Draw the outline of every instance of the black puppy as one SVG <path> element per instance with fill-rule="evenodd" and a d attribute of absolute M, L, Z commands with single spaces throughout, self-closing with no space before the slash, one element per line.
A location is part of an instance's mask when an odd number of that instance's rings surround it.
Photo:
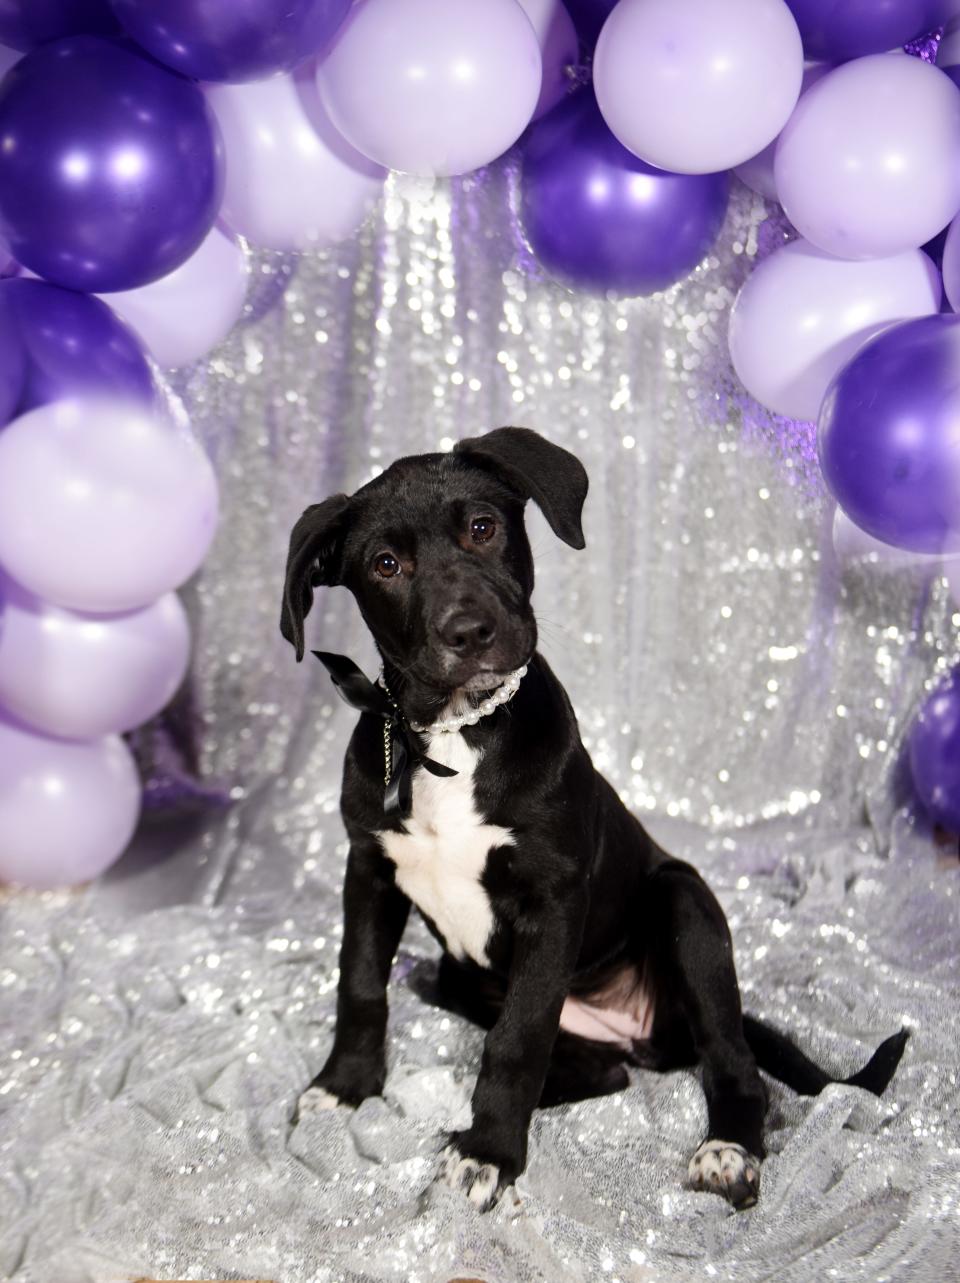
<path fill-rule="evenodd" d="M 351 497 L 340 494 L 307 509 L 292 531 L 281 622 L 282 635 L 304 656 L 303 624 L 316 585 L 344 585 L 352 591 L 383 658 L 381 685 L 375 688 L 344 658 L 319 653 L 346 697 L 364 710 L 346 752 L 341 809 L 350 840 L 334 1048 L 299 1109 L 358 1103 L 384 1087 L 388 975 L 413 903 L 443 947 L 437 986 L 437 1000 L 488 1028 L 469 1129 L 451 1137 L 446 1178 L 486 1209 L 525 1167 L 528 1125 L 534 1107 L 614 1092 L 628 1085 L 627 1063 L 665 1070 L 701 1062 L 708 1113 L 708 1135 L 690 1160 L 689 1181 L 747 1207 L 757 1198 L 766 1098 L 757 1065 L 808 1095 L 833 1080 L 784 1037 L 742 1014 L 729 931 L 719 904 L 694 868 L 662 852 L 593 766 L 580 738 L 570 700 L 536 648 L 537 632 L 530 601 L 535 576 L 522 513 L 533 498 L 560 540 L 583 549 L 581 513 L 587 491 L 587 476 L 577 458 L 526 429 L 501 428 L 442 453 L 402 459 Z M 898 1065 L 907 1033 L 887 1039 L 864 1069 L 846 1081 L 881 1093 Z"/>

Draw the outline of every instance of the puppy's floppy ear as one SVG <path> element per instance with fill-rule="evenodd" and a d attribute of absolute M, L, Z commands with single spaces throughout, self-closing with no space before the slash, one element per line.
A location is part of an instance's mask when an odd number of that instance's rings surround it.
<path fill-rule="evenodd" d="M 291 530 L 280 623 L 280 630 L 284 638 L 294 646 L 298 663 L 304 656 L 304 620 L 312 605 L 314 587 L 321 584 L 330 586 L 339 582 L 340 545 L 347 528 L 350 499 L 346 495 L 340 494 L 307 508 Z"/>
<path fill-rule="evenodd" d="M 488 468 L 525 499 L 532 499 L 540 508 L 555 534 L 568 545 L 577 549 L 586 547 L 580 519 L 588 488 L 588 478 L 584 467 L 574 455 L 531 430 L 517 427 L 502 427 L 482 436 L 461 441 L 455 447 L 455 453 Z"/>

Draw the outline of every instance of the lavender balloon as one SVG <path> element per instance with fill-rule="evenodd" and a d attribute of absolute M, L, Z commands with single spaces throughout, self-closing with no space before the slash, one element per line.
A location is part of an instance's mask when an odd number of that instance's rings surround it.
<path fill-rule="evenodd" d="M 673 174 L 647 166 L 618 142 L 608 130 L 590 91 L 584 89 L 536 124 L 525 146 L 521 171 L 522 223 L 534 253 L 547 270 L 575 286 L 630 295 L 645 295 L 667 287 L 691 272 L 709 250 L 721 227 L 727 203 L 728 179 L 725 174 L 694 176 Z"/>
<path fill-rule="evenodd" d="M 166 277 L 138 289 L 105 295 L 103 302 L 135 331 L 157 364 L 164 367 L 179 367 L 196 361 L 225 339 L 242 313 L 249 275 L 246 252 L 235 237 L 215 226 L 192 256 Z"/>
<path fill-rule="evenodd" d="M 955 0 L 841 0 L 786 0 L 797 22 L 807 58 L 839 62 L 893 49 L 941 25 L 955 8 Z"/>
<path fill-rule="evenodd" d="M 98 876 L 117 859 L 130 841 L 139 815 L 141 790 L 136 767 L 124 741 L 115 735 L 83 743 L 44 738 L 0 714 L 0 880 L 38 889 L 77 885 Z"/>
<path fill-rule="evenodd" d="M 578 37 L 574 25 L 562 0 L 518 0 L 534 29 L 541 49 L 542 67 L 542 82 L 540 94 L 533 116 L 534 120 L 539 119 L 566 97 L 572 86 L 567 69 L 577 63 L 579 51 Z"/>
<path fill-rule="evenodd" d="M 683 173 L 707 173 L 731 168 L 753 157 L 779 134 L 798 100 L 803 68 L 802 48 L 796 24 L 782 0 L 620 0 L 606 23 L 597 46 L 593 68 L 596 97 L 609 128 L 624 145 L 651 165 Z"/>
<path fill-rule="evenodd" d="M 30 412 L 0 432 L 0 564 L 31 593 L 69 609 L 94 613 L 120 612 L 140 608 L 185 581 L 199 566 L 214 535 L 217 513 L 217 485 L 207 457 L 189 433 L 134 406 L 63 401 Z"/>
<path fill-rule="evenodd" d="M 120 33 L 120 25 L 111 11 L 109 0 L 0 0 L 0 41 L 20 50 L 26 50 L 38 45 L 69 36 L 84 34 L 109 35 Z"/>
<path fill-rule="evenodd" d="M 734 172 L 750 189 L 770 200 L 779 201 L 775 182 L 774 167 L 776 148 L 780 134 L 754 157 L 735 167 Z M 805 65 L 802 78 L 800 98 L 832 69 L 831 63 L 816 62 Z"/>
<path fill-rule="evenodd" d="M 96 292 L 135 288 L 170 273 L 197 249 L 214 222 L 222 192 L 222 160 L 214 122 L 200 90 L 142 55 L 113 42 L 82 36 L 43 46 L 19 61 L 0 82 L 0 228 L 17 260 L 37 274 L 59 285 Z"/>
<path fill-rule="evenodd" d="M 960 671 L 955 669 L 931 694 L 924 703 L 908 735 L 909 760 L 915 788 L 922 803 L 934 821 L 955 833 L 960 833 Z"/>
<path fill-rule="evenodd" d="M 313 64 L 306 64 L 293 75 L 280 75 L 249 84 L 209 86 L 207 96 L 221 128 L 227 162 L 226 183 L 222 213 L 225 223 L 257 245 L 281 251 L 327 247 L 353 234 L 381 194 L 385 171 L 354 149 L 334 128 L 320 102 Z"/>
<path fill-rule="evenodd" d="M 541 56 L 536 34 L 517 0 L 378 0 L 367 0 L 354 7 L 319 71 L 320 95 L 334 125 L 357 150 L 385 167 L 430 176 L 458 175 L 489 163 L 506 151 L 526 128 L 537 105 L 541 86 Z"/>
<path fill-rule="evenodd" d="M 839 260 L 800 239 L 775 251 L 753 270 L 740 292 L 730 316 L 729 341 L 734 369 L 751 395 L 772 411 L 793 419 L 816 420 L 828 384 L 864 342 L 892 322 L 939 312 L 941 297 L 940 277 L 932 261 L 921 250 L 910 250 L 889 258 L 861 261 Z"/>
<path fill-rule="evenodd" d="M 150 403 L 154 393 L 153 379 L 141 345 L 132 331 L 100 300 L 34 280 L 12 279 L 0 281 L 0 413 L 0 425 L 15 415 L 66 397 L 96 394 L 109 395 Z M 20 377 L 11 402 L 10 389 L 13 372 L 19 365 Z"/>
<path fill-rule="evenodd" d="M 774 167 L 777 192 L 788 217 L 802 235 L 823 250 L 842 258 L 871 258 L 891 255 L 923 245 L 948 224 L 960 207 L 960 92 L 943 72 L 919 59 L 896 53 L 861 58 L 831 71 L 804 95 L 778 140 Z"/>
<path fill-rule="evenodd" d="M 131 36 L 159 60 L 186 76 L 209 81 L 244 81 L 256 79 L 293 66 L 323 49 L 331 40 L 349 10 L 351 0 L 225 0 L 133 0 L 112 0 L 113 8 Z"/>
<path fill-rule="evenodd" d="M 942 271 L 944 291 L 954 312 L 960 312 L 960 214 L 951 223 L 945 239 L 942 257 Z"/>
<path fill-rule="evenodd" d="M 171 592 L 143 609 L 118 615 L 96 616 L 68 612 L 38 599 L 8 579 L 0 580 L 0 706 L 30 728 L 59 738 L 86 739 L 133 728 L 148 720 L 167 704 L 184 679 L 189 657 L 190 633 L 185 613 L 177 595 Z"/>
<path fill-rule="evenodd" d="M 949 552 L 960 547 L 960 317 L 942 314 L 913 320 L 889 328 L 864 346 L 834 380 L 824 400 L 819 422 L 821 463 L 828 488 L 856 525 L 883 542 L 918 552 Z"/>

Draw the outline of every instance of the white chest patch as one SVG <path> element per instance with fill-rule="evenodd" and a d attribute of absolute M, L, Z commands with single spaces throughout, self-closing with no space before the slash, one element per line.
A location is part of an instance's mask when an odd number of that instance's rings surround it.
<path fill-rule="evenodd" d="M 458 771 L 456 777 L 438 778 L 420 768 L 413 779 L 411 816 L 404 821 L 406 833 L 382 832 L 377 835 L 388 858 L 396 865 L 396 884 L 424 914 L 430 918 L 444 938 L 449 952 L 461 959 L 467 956 L 484 966 L 488 964 L 486 949 L 494 924 L 489 898 L 480 881 L 490 848 L 512 842 L 511 830 L 484 823 L 474 804 L 473 778 L 479 755 L 467 745 L 461 733 L 446 733 L 433 736 L 426 751 L 432 759 Z"/>

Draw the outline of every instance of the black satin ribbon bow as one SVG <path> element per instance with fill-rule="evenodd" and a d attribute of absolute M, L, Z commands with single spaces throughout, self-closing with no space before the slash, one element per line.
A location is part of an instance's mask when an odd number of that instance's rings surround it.
<path fill-rule="evenodd" d="M 406 817 L 410 813 L 413 769 L 419 765 L 437 777 L 455 777 L 456 771 L 431 759 L 419 750 L 414 740 L 412 730 L 385 690 L 378 684 L 371 682 L 357 665 L 346 656 L 314 650 L 313 654 L 325 665 L 340 697 L 353 708 L 382 717 L 385 723 L 385 776 L 384 813 L 388 816 Z"/>

